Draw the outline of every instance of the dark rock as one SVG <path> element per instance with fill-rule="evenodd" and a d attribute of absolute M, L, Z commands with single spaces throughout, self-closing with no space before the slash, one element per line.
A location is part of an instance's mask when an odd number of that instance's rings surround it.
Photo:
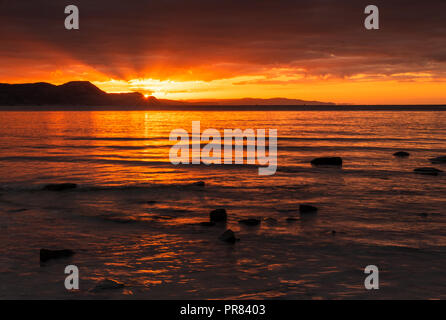
<path fill-rule="evenodd" d="M 404 158 L 405 157 L 409 157 L 410 155 L 410 153 L 404 151 L 400 151 L 393 154 L 396 157 Z"/>
<path fill-rule="evenodd" d="M 288 222 L 294 222 L 300 220 L 297 218 L 290 217 L 285 220 Z"/>
<path fill-rule="evenodd" d="M 151 200 L 146 202 L 146 203 L 150 205 L 156 204 L 157 202 L 158 201 Z"/>
<path fill-rule="evenodd" d="M 71 250 L 67 249 L 60 250 L 56 250 L 40 249 L 40 260 L 41 262 L 45 262 L 51 259 L 55 259 L 64 258 L 70 257 L 75 254 L 75 252 Z"/>
<path fill-rule="evenodd" d="M 225 209 L 217 209 L 210 212 L 210 221 L 213 222 L 222 222 L 227 221 L 227 214 Z"/>
<path fill-rule="evenodd" d="M 322 157 L 320 158 L 316 158 L 311 161 L 311 164 L 315 166 L 342 166 L 343 162 L 342 158 L 338 157 Z"/>
<path fill-rule="evenodd" d="M 121 289 L 125 287 L 126 286 L 122 283 L 114 280 L 109 279 L 105 279 L 101 281 L 94 287 L 93 291 L 96 292 L 102 291 L 105 290 L 112 290 Z"/>
<path fill-rule="evenodd" d="M 28 209 L 24 208 L 20 209 L 16 209 L 10 210 L 7 212 L 13 213 L 17 213 L 21 212 L 28 211 Z"/>
<path fill-rule="evenodd" d="M 332 230 L 331 233 L 332 235 L 336 235 L 337 232 L 334 230 Z"/>
<path fill-rule="evenodd" d="M 314 206 L 310 205 L 300 205 L 299 209 L 300 213 L 304 213 L 302 214 L 309 213 L 316 213 L 318 210 L 319 209 Z"/>
<path fill-rule="evenodd" d="M 215 226 L 215 223 L 213 222 L 202 222 L 198 224 L 198 225 L 206 227 L 210 227 Z"/>
<path fill-rule="evenodd" d="M 438 174 L 443 172 L 444 171 L 435 168 L 427 167 L 422 167 L 424 168 L 420 168 L 414 169 L 414 172 L 418 174 L 430 175 L 437 176 Z"/>
<path fill-rule="evenodd" d="M 194 186 L 205 187 L 205 182 L 203 181 L 199 181 L 192 184 Z"/>
<path fill-rule="evenodd" d="M 43 187 L 44 190 L 53 191 L 62 191 L 66 190 L 73 189 L 77 188 L 77 184 L 71 183 L 63 183 L 59 184 L 49 184 Z"/>
<path fill-rule="evenodd" d="M 429 159 L 432 163 L 446 163 L 446 156 L 442 156 L 438 157 Z"/>
<path fill-rule="evenodd" d="M 123 224 L 133 223 L 137 222 L 137 220 L 133 218 L 119 217 L 106 217 L 105 220 L 116 223 Z"/>
<path fill-rule="evenodd" d="M 235 243 L 235 242 L 240 240 L 235 237 L 235 233 L 231 230 L 229 229 L 224 232 L 224 233 L 220 235 L 219 240 L 230 243 Z"/>
<path fill-rule="evenodd" d="M 262 220 L 256 219 L 251 218 L 249 219 L 245 219 L 238 221 L 241 225 L 242 224 L 249 226 L 255 226 L 260 225 L 261 221 Z"/>
<path fill-rule="evenodd" d="M 425 213 L 418 214 L 422 217 L 428 217 L 428 214 L 426 213 Z"/>

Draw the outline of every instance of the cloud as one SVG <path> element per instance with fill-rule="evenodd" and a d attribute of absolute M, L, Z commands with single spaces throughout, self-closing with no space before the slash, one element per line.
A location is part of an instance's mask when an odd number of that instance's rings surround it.
<path fill-rule="evenodd" d="M 365 2 L 354 0 L 236 0 L 156 0 L 148 1 L 88 0 L 69 1 L 80 8 L 80 31 L 68 31 L 64 29 L 64 8 L 68 3 L 58 0 L 12 1 L 5 0 L 0 3 L 0 26 L 2 42 L 0 49 L 0 79 L 37 78 L 39 74 L 48 78 L 63 79 L 75 76 L 100 81 L 112 78 L 120 80 L 147 79 L 190 81 L 208 81 L 233 78 L 243 75 L 261 75 L 265 79 L 253 81 L 281 81 L 277 70 L 286 70 L 290 81 L 331 78 L 352 79 L 359 74 L 366 78 L 392 78 L 396 74 L 406 74 L 404 80 L 412 80 L 410 73 L 429 73 L 432 79 L 443 79 L 446 72 L 446 23 L 446 1 L 440 0 L 415 1 L 411 0 L 373 1 L 380 9 L 381 30 L 368 31 L 363 27 Z"/>

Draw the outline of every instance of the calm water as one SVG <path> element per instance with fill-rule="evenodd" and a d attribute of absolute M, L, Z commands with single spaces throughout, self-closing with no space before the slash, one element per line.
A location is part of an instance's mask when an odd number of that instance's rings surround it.
<path fill-rule="evenodd" d="M 42 112 L 0 112 L 0 298 L 80 298 L 276 298 L 307 299 L 330 298 L 446 298 L 446 175 L 425 176 L 413 174 L 414 167 L 433 166 L 427 159 L 446 154 L 446 111 L 296 111 L 268 112 L 144 111 Z M 278 129 L 278 169 L 274 176 L 259 176 L 256 166 L 215 165 L 173 166 L 169 161 L 169 132 L 180 127 L 191 132 L 191 122 L 200 120 L 202 129 Z M 72 258 L 39 265 L 39 248 L 70 248 L 78 253 Z M 64 288 L 64 266 L 73 263 L 80 268 L 81 291 L 69 294 Z M 375 263 L 380 269 L 381 290 L 372 292 L 364 290 L 364 267 Z M 208 220 L 209 210 L 225 207 L 230 218 L 226 226 L 204 227 L 196 224 Z M 343 169 L 310 167 L 309 160 L 319 156 L 341 156 L 344 160 Z M 126 283 L 125 289 L 91 292 L 96 282 L 105 278 Z M 72 182 L 79 184 L 79 189 L 63 192 L 41 191 L 46 183 Z M 236 222 L 245 217 L 274 218 L 276 223 L 262 222 L 260 227 L 242 227 Z M 232 228 L 241 240 L 234 245 L 228 245 L 216 239 L 226 228 Z M 320 210 L 316 216 L 304 218 L 298 214 L 298 205 L 315 204 Z M 391 155 L 400 150 L 411 152 L 410 159 L 397 159 Z M 197 181 L 206 181 L 205 188 L 191 185 Z M 446 164 L 434 165 L 446 172 Z"/>

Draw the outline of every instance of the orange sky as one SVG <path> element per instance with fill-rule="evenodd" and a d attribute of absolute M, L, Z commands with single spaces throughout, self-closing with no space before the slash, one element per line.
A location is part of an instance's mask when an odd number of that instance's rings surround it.
<path fill-rule="evenodd" d="M 2 45 L 0 49 L 0 82 L 18 83 L 43 81 L 59 84 L 75 80 L 88 80 L 107 92 L 121 92 L 136 91 L 166 99 L 210 99 L 251 97 L 258 98 L 282 97 L 340 103 L 371 104 L 446 104 L 446 5 L 444 1 L 431 0 L 424 3 L 376 1 L 381 13 L 381 30 L 368 32 L 363 26 L 363 5 L 354 0 L 342 0 L 335 2 L 318 0 L 306 1 L 279 0 L 275 1 L 220 1 L 190 0 L 186 2 L 178 0 L 124 3 L 116 0 L 77 1 L 81 14 L 81 30 L 69 32 L 63 28 L 64 6 L 60 1 L 49 0 L 30 3 L 7 2 L 0 11 L 0 29 L 2 33 Z M 403 12 L 400 5 L 405 4 Z"/>

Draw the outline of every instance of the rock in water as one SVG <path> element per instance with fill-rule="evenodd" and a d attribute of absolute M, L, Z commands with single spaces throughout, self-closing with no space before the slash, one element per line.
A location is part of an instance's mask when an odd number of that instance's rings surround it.
<path fill-rule="evenodd" d="M 343 162 L 342 158 L 338 157 L 322 157 L 320 158 L 316 158 L 311 161 L 311 164 L 315 166 L 342 166 Z"/>
<path fill-rule="evenodd" d="M 56 250 L 40 249 L 40 260 L 41 262 L 45 262 L 51 259 L 67 258 L 75 254 L 75 252 L 71 250 L 67 249 L 60 250 Z"/>
<path fill-rule="evenodd" d="M 240 239 L 238 239 L 235 237 L 235 233 L 231 230 L 229 229 L 224 232 L 224 233 L 220 235 L 219 239 L 222 241 L 230 243 L 234 243 Z"/>
<path fill-rule="evenodd" d="M 194 186 L 205 187 L 205 182 L 203 181 L 199 181 L 192 184 Z"/>
<path fill-rule="evenodd" d="M 210 221 L 213 222 L 222 222 L 227 221 L 227 214 L 225 209 L 217 209 L 210 212 Z"/>
<path fill-rule="evenodd" d="M 148 206 L 149 205 L 153 205 L 157 203 L 158 202 L 154 200 L 151 200 L 147 201 Z"/>
<path fill-rule="evenodd" d="M 404 151 L 400 151 L 393 154 L 396 157 L 404 158 L 405 157 L 409 157 L 410 155 L 410 153 Z"/>
<path fill-rule="evenodd" d="M 304 213 L 302 214 L 309 213 L 316 213 L 318 210 L 318 208 L 314 206 L 310 205 L 300 205 L 299 210 L 301 214 Z"/>
<path fill-rule="evenodd" d="M 446 156 L 442 156 L 438 157 L 429 159 L 432 163 L 446 163 Z"/>
<path fill-rule="evenodd" d="M 443 172 L 444 171 L 435 168 L 427 167 L 422 167 L 424 168 L 420 168 L 414 169 L 414 172 L 418 174 L 430 175 L 437 176 L 438 174 Z"/>
<path fill-rule="evenodd" d="M 52 191 L 62 191 L 66 190 L 73 189 L 77 188 L 77 184 L 71 183 L 64 183 L 60 184 L 50 184 L 46 185 L 43 189 L 45 190 Z"/>
<path fill-rule="evenodd" d="M 255 226 L 260 225 L 261 221 L 262 220 L 256 219 L 251 218 L 249 219 L 244 219 L 239 221 L 240 224 L 243 224 L 249 226 Z"/>
<path fill-rule="evenodd" d="M 126 286 L 122 283 L 114 280 L 109 279 L 105 279 L 101 281 L 94 287 L 93 291 L 96 292 L 104 290 L 112 290 L 124 288 Z"/>
<path fill-rule="evenodd" d="M 25 208 L 20 208 L 22 209 L 16 209 L 10 210 L 7 212 L 13 213 L 17 213 L 27 211 L 29 210 Z"/>

